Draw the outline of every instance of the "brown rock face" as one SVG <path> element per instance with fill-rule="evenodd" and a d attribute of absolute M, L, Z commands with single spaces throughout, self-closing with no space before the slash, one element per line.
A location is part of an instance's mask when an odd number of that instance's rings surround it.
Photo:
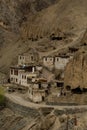
<path fill-rule="evenodd" d="M 78 87 L 83 88 L 87 88 L 87 53 L 83 52 L 78 52 L 73 59 L 67 66 L 65 72 L 65 88 L 67 86 L 71 86 L 71 89 L 77 88 Z"/>

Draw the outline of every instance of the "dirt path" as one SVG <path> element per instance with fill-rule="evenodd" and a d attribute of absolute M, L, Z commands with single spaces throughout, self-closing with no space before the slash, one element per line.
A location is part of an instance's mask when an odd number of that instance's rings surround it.
<path fill-rule="evenodd" d="M 86 31 L 86 29 L 84 29 L 80 32 L 79 32 L 77 37 L 73 39 L 73 42 L 66 44 L 63 46 L 62 44 L 59 46 L 58 47 L 56 50 L 53 50 L 49 52 L 44 53 L 40 52 L 40 56 L 42 57 L 45 56 L 50 55 L 59 51 L 63 49 L 65 49 L 69 47 L 73 46 L 81 42 L 82 39 Z"/>
<path fill-rule="evenodd" d="M 59 110 L 68 109 L 72 109 L 79 108 L 83 108 L 87 109 L 87 105 L 71 106 L 61 106 L 57 105 L 59 106 L 55 105 L 50 105 L 40 104 L 36 104 L 26 100 L 21 97 L 21 96 L 14 93 L 15 94 L 11 93 L 13 94 L 6 93 L 5 96 L 10 100 L 13 102 L 23 106 L 37 109 L 44 107 L 42 108 L 46 107 L 44 108 L 50 108 L 51 107 L 55 109 L 61 109 Z"/>

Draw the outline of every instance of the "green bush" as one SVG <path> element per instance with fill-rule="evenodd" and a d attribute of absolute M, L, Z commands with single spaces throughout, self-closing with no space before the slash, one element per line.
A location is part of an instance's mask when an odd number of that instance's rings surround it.
<path fill-rule="evenodd" d="M 5 101 L 4 90 L 1 86 L 0 89 L 0 105 L 4 105 L 5 103 Z"/>

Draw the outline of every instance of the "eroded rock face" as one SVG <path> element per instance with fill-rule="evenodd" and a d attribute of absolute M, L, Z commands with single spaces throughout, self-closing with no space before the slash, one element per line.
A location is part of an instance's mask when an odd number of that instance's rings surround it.
<path fill-rule="evenodd" d="M 79 52 L 75 55 L 75 56 L 69 64 L 68 62 L 68 64 L 65 71 L 65 87 L 68 86 L 69 86 L 73 89 L 78 87 L 83 88 L 87 88 L 87 53 L 83 51 Z"/>

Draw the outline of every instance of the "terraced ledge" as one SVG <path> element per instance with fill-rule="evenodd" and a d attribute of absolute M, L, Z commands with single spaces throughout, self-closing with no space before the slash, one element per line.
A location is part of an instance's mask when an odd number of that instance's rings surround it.
<path fill-rule="evenodd" d="M 7 107 L 8 107 L 19 114 L 26 116 L 34 117 L 34 118 L 41 115 L 41 114 L 45 115 L 51 113 L 53 111 L 57 117 L 58 116 L 64 114 L 69 114 L 82 113 L 87 111 L 87 105 L 70 106 L 62 106 L 52 105 L 38 104 L 32 103 L 23 99 L 23 98 L 14 94 L 6 94 L 5 97 L 6 95 L 7 104 L 6 102 Z"/>

